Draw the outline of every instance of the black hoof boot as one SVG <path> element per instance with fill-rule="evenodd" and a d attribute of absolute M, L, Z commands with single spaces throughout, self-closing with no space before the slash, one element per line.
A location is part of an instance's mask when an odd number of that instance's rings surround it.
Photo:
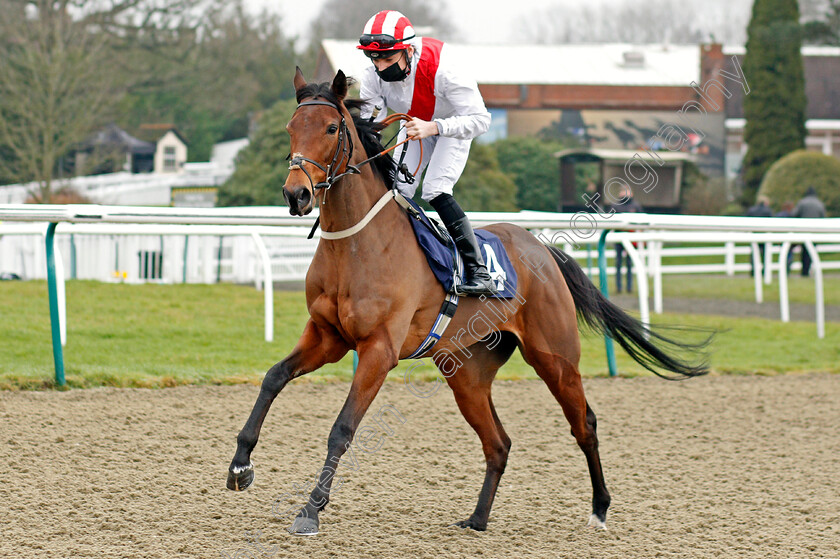
<path fill-rule="evenodd" d="M 254 471 L 253 466 L 250 462 L 245 468 L 231 466 L 228 476 L 226 485 L 228 489 L 236 491 L 243 491 L 249 487 L 253 483 L 254 477 Z"/>

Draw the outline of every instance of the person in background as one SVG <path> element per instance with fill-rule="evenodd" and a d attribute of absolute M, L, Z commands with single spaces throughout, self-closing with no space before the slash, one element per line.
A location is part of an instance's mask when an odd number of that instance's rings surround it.
<path fill-rule="evenodd" d="M 626 258 L 626 281 L 627 293 L 632 292 L 632 261 L 629 254 L 625 255 L 622 243 L 615 243 L 615 248 L 616 258 L 615 262 L 616 272 L 616 289 L 619 294 L 622 290 L 622 261 Z M 643 210 L 640 204 L 634 200 L 631 188 L 625 184 L 620 190 L 618 202 L 611 206 L 612 210 L 617 213 L 641 213 Z"/>
<path fill-rule="evenodd" d="M 780 211 L 775 214 L 774 217 L 793 217 L 793 212 L 795 205 L 793 201 L 787 200 L 781 206 Z"/>
<path fill-rule="evenodd" d="M 780 211 L 775 214 L 774 217 L 781 217 L 788 218 L 793 217 L 793 212 L 795 205 L 793 201 L 787 200 L 782 205 Z M 786 266 L 787 274 L 790 275 L 791 266 L 794 258 L 794 250 L 795 246 L 792 246 L 788 252 Z"/>
<path fill-rule="evenodd" d="M 792 216 L 798 218 L 825 218 L 826 214 L 825 205 L 818 199 L 816 191 L 813 187 L 809 187 L 804 196 L 797 204 L 792 213 Z M 810 277 L 811 258 L 804 244 L 801 247 L 801 260 L 802 264 L 801 275 L 804 277 Z"/>
<path fill-rule="evenodd" d="M 770 207 L 768 197 L 759 195 L 757 198 L 757 203 L 748 209 L 746 216 L 751 217 L 772 217 L 773 213 Z M 763 243 L 759 243 L 759 264 L 761 269 L 757 272 L 761 274 L 763 269 L 766 249 L 766 245 Z M 756 273 L 754 259 L 751 257 L 751 270 L 750 274 L 752 277 Z"/>

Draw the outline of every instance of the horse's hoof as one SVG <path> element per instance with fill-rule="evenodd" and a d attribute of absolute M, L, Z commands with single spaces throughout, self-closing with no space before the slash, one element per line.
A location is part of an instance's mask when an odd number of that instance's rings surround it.
<path fill-rule="evenodd" d="M 600 519 L 597 515 L 593 513 L 590 517 L 587 523 L 587 527 L 591 527 L 595 529 L 607 530 L 605 519 Z"/>
<path fill-rule="evenodd" d="M 313 536 L 319 533 L 319 529 L 318 520 L 303 516 L 297 516 L 292 525 L 288 530 L 290 534 L 302 536 Z"/>
<path fill-rule="evenodd" d="M 246 467 L 238 467 L 232 466 L 229 472 L 226 485 L 228 489 L 236 491 L 242 491 L 248 488 L 252 483 L 254 479 L 254 471 L 253 466 L 250 462 Z"/>
<path fill-rule="evenodd" d="M 486 523 L 480 523 L 474 519 L 471 518 L 469 519 L 457 522 L 451 525 L 462 528 L 469 528 L 476 531 L 486 531 Z"/>

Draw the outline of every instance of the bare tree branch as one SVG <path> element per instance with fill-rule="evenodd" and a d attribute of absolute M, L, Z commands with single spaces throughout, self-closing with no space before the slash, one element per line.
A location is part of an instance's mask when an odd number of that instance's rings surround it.
<path fill-rule="evenodd" d="M 145 82 L 152 70 L 138 71 L 137 45 L 143 45 L 147 54 L 164 45 L 188 46 L 195 42 L 196 30 L 203 18 L 201 7 L 215 4 L 218 0 L 62 0 L 58 2 L 43 0 L 0 0 L 0 142 L 4 155 L 0 160 L 0 177 L 17 182 L 35 182 L 37 186 L 32 195 L 38 201 L 49 202 L 53 194 L 57 164 L 61 157 L 85 140 L 104 120 L 133 84 Z"/>
<path fill-rule="evenodd" d="M 585 6 L 575 9 L 560 5 L 519 17 L 516 24 L 522 35 L 534 37 L 540 43 L 663 43 L 690 44 L 711 39 L 729 43 L 744 43 L 751 2 L 728 0 L 710 0 L 700 3 L 677 0 L 650 0 L 646 2 L 628 2 L 620 0 L 613 1 L 593 7 Z"/>

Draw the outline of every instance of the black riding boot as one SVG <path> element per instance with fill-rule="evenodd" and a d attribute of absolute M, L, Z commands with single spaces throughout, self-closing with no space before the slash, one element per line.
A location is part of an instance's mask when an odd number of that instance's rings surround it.
<path fill-rule="evenodd" d="M 466 296 L 493 295 L 497 293 L 494 282 L 489 274 L 485 264 L 472 227 L 463 211 L 451 195 L 442 194 L 429 202 L 435 209 L 455 242 L 456 247 L 463 259 L 465 268 L 465 278 L 464 283 L 456 287 L 455 294 Z"/>

